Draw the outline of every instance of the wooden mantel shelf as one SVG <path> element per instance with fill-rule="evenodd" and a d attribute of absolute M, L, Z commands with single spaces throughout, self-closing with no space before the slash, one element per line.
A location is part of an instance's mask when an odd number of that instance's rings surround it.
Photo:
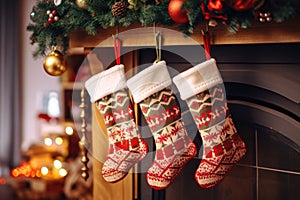
<path fill-rule="evenodd" d="M 211 43 L 216 45 L 227 44 L 244 44 L 291 43 L 300 42 L 300 23 L 299 25 L 300 16 L 298 16 L 281 23 L 272 22 L 268 23 L 261 23 L 257 22 L 247 29 L 241 29 L 235 34 L 228 32 L 226 25 L 220 24 L 215 27 L 210 27 L 209 31 L 211 35 Z M 111 47 L 113 44 L 111 35 L 116 34 L 116 28 L 110 28 L 108 29 L 100 29 L 98 33 L 94 36 L 88 35 L 82 31 L 74 31 L 70 37 L 70 49 L 74 49 L 82 47 L 86 47 L 90 48 L 97 47 Z M 123 46 L 153 46 L 154 44 L 154 27 L 142 27 L 139 25 L 132 25 L 128 27 L 120 27 L 118 31 Z M 157 26 L 155 29 L 161 31 L 163 38 L 163 45 L 167 46 L 172 45 L 195 45 L 202 44 L 201 28 L 205 26 L 198 26 L 190 37 L 185 37 L 178 29 L 178 27 L 167 27 Z"/>

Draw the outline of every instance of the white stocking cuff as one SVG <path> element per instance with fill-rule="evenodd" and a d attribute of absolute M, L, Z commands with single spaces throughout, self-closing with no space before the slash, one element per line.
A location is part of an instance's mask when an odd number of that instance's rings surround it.
<path fill-rule="evenodd" d="M 159 62 L 154 64 L 140 72 L 131 78 L 127 81 L 128 88 L 131 90 L 135 104 L 140 102 L 151 95 L 162 90 L 163 89 L 171 85 L 171 79 L 165 61 L 161 61 Z"/>
<path fill-rule="evenodd" d="M 120 64 L 122 65 L 115 65 L 115 66 L 97 74 L 88 79 L 85 83 L 85 86 L 90 96 L 91 101 L 92 103 L 100 99 L 101 98 L 113 93 L 126 87 L 126 79 L 124 69 L 124 65 Z"/>
<path fill-rule="evenodd" d="M 174 77 L 173 80 L 179 91 L 182 100 L 185 100 L 191 97 L 212 87 L 218 84 L 223 82 L 222 78 L 217 67 L 215 59 L 210 59 L 191 68 L 186 71 L 183 72 Z"/>

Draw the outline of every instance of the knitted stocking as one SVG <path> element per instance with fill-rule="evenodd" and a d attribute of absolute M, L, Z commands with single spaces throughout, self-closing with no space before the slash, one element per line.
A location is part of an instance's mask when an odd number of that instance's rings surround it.
<path fill-rule="evenodd" d="M 107 156 L 102 169 L 102 174 L 104 179 L 109 182 L 115 182 L 120 180 L 125 177 L 133 165 L 143 159 L 146 155 L 148 151 L 148 147 L 145 141 L 141 138 L 134 120 L 134 116 L 133 107 L 129 97 L 128 89 L 126 87 L 126 83 L 124 69 L 124 65 L 117 65 L 90 78 L 86 83 L 86 87 L 91 97 L 91 101 L 96 103 L 97 108 L 102 115 L 105 123 L 108 135 L 109 147 L 108 155 Z"/>
<path fill-rule="evenodd" d="M 222 83 L 222 79 L 220 75 L 214 59 L 210 59 L 176 76 L 173 80 L 179 90 L 182 99 L 186 101 L 196 124 L 199 130 L 203 143 L 203 155 L 199 166 L 195 174 L 195 179 L 200 186 L 204 188 L 209 188 L 218 184 L 237 162 L 243 157 L 246 152 L 246 148 L 244 143 L 238 134 L 228 110 L 226 101 L 224 88 Z"/>
<path fill-rule="evenodd" d="M 156 152 L 154 161 L 148 170 L 146 176 L 146 180 L 151 187 L 158 190 L 166 188 L 180 173 L 187 162 L 195 156 L 196 152 L 196 147 L 186 132 L 181 116 L 181 111 L 176 98 L 169 86 L 171 85 L 171 79 L 168 72 L 166 64 L 163 60 L 142 71 L 127 81 L 128 87 L 132 92 L 134 100 L 140 107 L 150 129 L 153 135 L 156 147 Z"/>

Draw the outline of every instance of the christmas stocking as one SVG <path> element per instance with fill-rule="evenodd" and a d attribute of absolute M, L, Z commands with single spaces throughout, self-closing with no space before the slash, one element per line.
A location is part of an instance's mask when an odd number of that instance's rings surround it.
<path fill-rule="evenodd" d="M 143 159 L 146 155 L 148 151 L 148 147 L 145 141 L 141 138 L 134 120 L 133 106 L 130 100 L 128 89 L 126 85 L 126 80 L 123 65 L 117 65 L 92 77 L 87 81 L 85 85 L 91 97 L 91 101 L 96 103 L 97 108 L 102 115 L 103 116 L 107 131 L 109 144 L 109 151 L 103 166 L 102 171 L 103 178 L 108 182 L 115 182 L 120 180 L 125 177 L 133 165 Z"/>
<path fill-rule="evenodd" d="M 210 59 L 174 77 L 173 81 L 178 88 L 182 99 L 187 101 L 189 109 L 198 128 L 203 142 L 203 155 L 199 166 L 195 174 L 195 179 L 200 186 L 204 188 L 209 188 L 218 184 L 237 162 L 243 157 L 246 152 L 246 148 L 244 143 L 238 134 L 228 110 L 223 83 L 214 59 Z"/>
<path fill-rule="evenodd" d="M 128 87 L 131 91 L 135 102 L 138 103 L 150 129 L 153 135 L 156 147 L 155 158 L 151 166 L 148 170 L 146 176 L 146 180 L 151 187 L 158 190 L 166 188 L 180 173 L 187 162 L 195 156 L 196 152 L 196 147 L 186 132 L 181 116 L 181 111 L 176 98 L 169 86 L 171 85 L 171 79 L 169 75 L 165 61 L 161 61 L 154 64 L 148 68 L 142 71 L 127 81 Z"/>

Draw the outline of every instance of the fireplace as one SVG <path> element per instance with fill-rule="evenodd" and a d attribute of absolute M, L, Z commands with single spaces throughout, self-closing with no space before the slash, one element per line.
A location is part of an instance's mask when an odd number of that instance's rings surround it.
<path fill-rule="evenodd" d="M 191 161 L 185 167 L 182 172 L 172 184 L 165 190 L 157 191 L 150 188 L 147 184 L 145 178 L 145 173 L 138 174 L 138 192 L 135 198 L 143 200 L 204 199 L 208 200 L 239 199 L 247 200 L 260 199 L 290 199 L 298 199 L 298 189 L 300 185 L 300 92 L 300 66 L 300 59 L 297 54 L 300 48 L 300 44 L 263 44 L 259 45 L 218 45 L 212 47 L 211 54 L 216 59 L 218 67 L 225 83 L 226 92 L 230 110 L 239 133 L 247 145 L 247 154 L 232 170 L 219 185 L 211 189 L 200 188 L 194 180 L 194 174 L 200 162 L 201 152 Z M 183 71 L 191 66 L 204 61 L 204 53 L 199 51 L 198 47 L 190 46 L 165 47 L 162 56 L 173 71 Z M 185 103 L 181 102 L 184 119 L 189 132 L 198 148 L 201 149 L 202 142 L 196 127 L 192 123 L 191 117 L 186 110 Z M 139 51 L 139 64 L 152 63 L 155 56 L 155 49 L 144 49 Z M 143 131 L 151 150 L 154 150 L 153 139 L 147 136 L 152 135 L 145 127 Z M 140 169 L 146 169 L 150 165 L 152 157 L 140 163 Z M 141 126 L 146 127 L 144 119 L 140 117 Z M 181 55 L 176 55 L 179 47 Z"/>

